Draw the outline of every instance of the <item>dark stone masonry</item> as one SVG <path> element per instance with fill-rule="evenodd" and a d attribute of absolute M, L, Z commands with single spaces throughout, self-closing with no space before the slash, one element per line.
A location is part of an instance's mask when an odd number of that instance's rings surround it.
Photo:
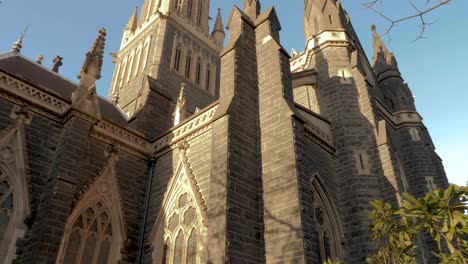
<path fill-rule="evenodd" d="M 370 201 L 378 198 L 400 204 L 403 192 L 418 196 L 448 185 L 442 162 L 415 106 L 410 89 L 403 80 L 393 53 L 389 52 L 374 28 L 374 51 L 372 62 L 367 59 L 350 21 L 338 1 L 306 0 L 304 10 L 305 51 L 290 55 L 282 47 L 279 34 L 281 26 L 274 8 L 261 9 L 259 0 L 246 0 L 243 9 L 234 6 L 227 23 L 228 40 L 219 11 L 212 34 L 208 26 L 209 0 L 165 1 L 146 0 L 140 13 L 135 9 L 125 29 L 120 52 L 114 56 L 116 65 L 108 100 L 96 94 L 96 80 L 100 78 L 106 35 L 102 28 L 85 58 L 78 83 L 72 83 L 57 73 L 21 55 L 22 38 L 17 41 L 10 52 L 0 54 L 0 263 L 31 264 L 116 263 L 127 264 L 232 263 L 236 264 L 277 263 L 322 263 L 329 258 L 351 263 L 363 263 L 376 246 L 370 240 L 363 211 L 370 208 Z M 431 244 L 420 240 L 420 263 L 432 263 Z"/>

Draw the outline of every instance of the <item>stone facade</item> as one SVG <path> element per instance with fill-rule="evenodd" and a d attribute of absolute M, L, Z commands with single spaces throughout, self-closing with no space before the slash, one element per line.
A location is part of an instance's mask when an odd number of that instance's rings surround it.
<path fill-rule="evenodd" d="M 96 95 L 95 81 L 99 79 L 106 31 L 101 30 L 80 71 L 80 82 L 76 84 L 20 55 L 21 39 L 12 51 L 0 55 L 0 262 L 5 263 L 175 263 L 323 263 L 327 258 L 340 259 L 347 263 L 363 263 L 375 247 L 370 240 L 363 214 L 372 199 L 382 199 L 399 203 L 404 192 L 419 196 L 435 188 L 445 188 L 448 184 L 441 161 L 413 101 L 411 93 L 401 76 L 395 59 L 375 32 L 372 65 L 365 56 L 348 16 L 337 1 L 305 0 L 304 19 L 307 42 L 303 52 L 290 56 L 281 45 L 279 34 L 281 25 L 273 7 L 261 12 L 260 1 L 246 0 L 243 9 L 234 6 L 227 23 L 229 37 L 223 49 L 224 33 L 220 12 L 211 35 L 208 26 L 209 0 L 146 0 L 139 17 L 136 8 L 125 29 L 120 52 L 115 55 L 116 67 L 108 101 Z M 431 245 L 421 240 L 421 261 L 431 261 Z"/>

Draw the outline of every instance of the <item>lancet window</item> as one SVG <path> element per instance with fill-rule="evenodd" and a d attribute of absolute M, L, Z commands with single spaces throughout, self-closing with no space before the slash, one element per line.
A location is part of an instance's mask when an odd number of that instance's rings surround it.
<path fill-rule="evenodd" d="M 187 16 L 188 18 L 192 18 L 193 14 L 193 0 L 188 0 L 187 5 Z"/>
<path fill-rule="evenodd" d="M 204 222 L 206 209 L 204 200 L 201 196 L 194 176 L 189 176 L 184 164 L 180 163 L 177 173 L 171 182 L 167 192 L 159 215 L 155 223 L 152 233 L 153 246 L 155 250 L 153 253 L 153 264 L 178 264 L 180 263 L 197 264 L 201 263 L 201 253 L 206 242 L 206 237 L 207 229 Z"/>
<path fill-rule="evenodd" d="M 340 238 L 339 223 L 335 212 L 320 181 L 319 182 L 318 176 L 314 176 L 311 181 L 313 196 L 313 217 L 316 227 L 315 235 L 318 242 L 318 248 L 320 263 L 322 263 L 328 259 L 336 260 L 340 258 Z"/>
<path fill-rule="evenodd" d="M 189 53 L 186 58 L 185 73 L 185 77 L 190 78 L 191 76 L 191 69 L 192 59 L 192 55 Z"/>
<path fill-rule="evenodd" d="M 180 67 L 180 62 L 182 51 L 181 47 L 179 46 L 178 45 L 175 51 L 174 57 L 173 68 L 177 71 L 179 71 Z"/>
<path fill-rule="evenodd" d="M 25 162 L 25 147 L 24 143 L 22 123 L 18 123 L 17 127 L 9 129 L 9 131 L 2 131 L 2 136 L 0 139 L 0 263 L 10 264 L 16 256 L 16 243 L 19 238 L 24 236 L 28 228 L 25 224 L 24 220 L 29 216 L 30 212 L 29 195 L 27 175 L 27 165 Z"/>
<path fill-rule="evenodd" d="M 16 239 L 14 236 L 15 222 L 18 222 L 18 207 L 17 209 L 18 198 L 16 190 L 12 179 L 7 171 L 0 167 L 0 250 L 1 248 L 0 257 L 0 262 L 5 263 L 10 263 L 12 257 L 10 248 L 14 243 Z M 24 219 L 19 219 L 20 224 Z"/>
<path fill-rule="evenodd" d="M 199 1 L 198 12 L 197 17 L 197 21 L 196 21 L 198 25 L 201 25 L 201 20 L 203 12 L 203 0 L 201 0 Z"/>
<path fill-rule="evenodd" d="M 118 187 L 113 167 L 114 161 L 112 160 L 102 174 L 80 200 L 78 204 L 69 217 L 65 227 L 65 231 L 56 264 L 112 264 L 117 263 L 120 259 L 120 253 L 125 237 Z"/>
<path fill-rule="evenodd" d="M 196 73 L 195 80 L 196 84 L 200 85 L 201 81 L 201 59 L 199 58 L 196 65 Z"/>
<path fill-rule="evenodd" d="M 69 230 L 66 246 L 66 248 L 62 263 L 84 263 L 82 264 L 94 263 L 98 264 L 105 263 L 109 263 L 110 259 L 111 250 L 113 246 L 114 239 L 113 234 L 112 223 L 108 208 L 103 203 L 99 201 L 81 212 L 71 226 L 71 230 Z"/>
<path fill-rule="evenodd" d="M 209 91 L 211 87 L 211 65 L 207 65 L 206 71 L 205 86 L 205 90 Z"/>
<path fill-rule="evenodd" d="M 197 248 L 199 232 L 198 229 L 199 221 L 195 202 L 188 193 L 182 193 L 176 201 L 166 221 L 164 240 L 165 241 L 164 248 L 164 253 L 165 257 L 163 261 L 164 264 L 193 263 L 197 263 Z"/>

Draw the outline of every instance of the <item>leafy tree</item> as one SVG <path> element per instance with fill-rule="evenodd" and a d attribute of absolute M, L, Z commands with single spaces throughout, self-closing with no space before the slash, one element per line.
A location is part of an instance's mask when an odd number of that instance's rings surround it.
<path fill-rule="evenodd" d="M 377 243 L 379 250 L 370 257 L 368 262 L 372 264 L 377 263 L 393 264 L 406 263 L 414 263 L 415 259 L 417 246 L 415 242 L 418 234 L 423 233 L 429 234 L 437 245 L 437 252 L 433 253 L 440 259 L 441 263 L 460 264 L 468 264 L 468 216 L 463 213 L 468 209 L 466 203 L 468 199 L 468 187 L 463 187 L 451 185 L 445 190 L 436 190 L 427 194 L 421 198 L 416 198 L 408 194 L 404 194 L 402 206 L 399 208 L 389 203 L 381 201 L 372 201 L 372 210 L 366 213 L 370 221 L 369 229 L 372 235 L 372 239 Z"/>

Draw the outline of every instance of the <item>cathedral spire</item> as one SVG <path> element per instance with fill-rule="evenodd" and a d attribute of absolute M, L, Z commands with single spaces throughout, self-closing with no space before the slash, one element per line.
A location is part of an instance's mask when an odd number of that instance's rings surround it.
<path fill-rule="evenodd" d="M 345 12 L 341 6 L 340 0 L 304 0 L 304 32 L 307 39 L 316 35 L 323 31 L 344 29 L 346 28 L 347 20 Z"/>
<path fill-rule="evenodd" d="M 257 20 L 255 19 L 259 16 L 261 9 L 261 7 L 260 0 L 245 0 L 244 5 L 244 13 L 248 16 L 253 20 Z"/>
<path fill-rule="evenodd" d="M 85 79 L 94 80 L 94 82 L 99 79 L 100 79 L 101 75 L 101 70 L 103 62 L 103 56 L 105 44 L 106 36 L 106 31 L 104 28 L 100 28 L 98 37 L 95 40 L 90 50 L 86 55 L 84 63 L 78 76 L 78 80 L 79 79 L 86 81 Z"/>
<path fill-rule="evenodd" d="M 221 46 L 222 46 L 224 42 L 225 36 L 224 26 L 222 21 L 221 10 L 219 7 L 218 10 L 217 16 L 212 34 L 212 35 Z"/>
<path fill-rule="evenodd" d="M 11 51 L 16 54 L 20 53 L 22 48 L 24 36 L 26 35 L 27 30 L 29 26 L 30 25 L 27 25 L 21 35 L 19 39 L 13 44 L 12 49 Z"/>
<path fill-rule="evenodd" d="M 372 24 L 371 28 L 373 35 L 373 53 L 372 62 L 374 71 L 377 76 L 386 71 L 391 70 L 399 72 L 398 66 L 395 58 L 393 53 L 389 51 L 376 30 L 376 26 Z"/>
<path fill-rule="evenodd" d="M 125 31 L 128 31 L 134 33 L 138 25 L 138 6 L 136 6 L 125 28 Z"/>
<path fill-rule="evenodd" d="M 98 117 L 100 116 L 100 112 L 96 90 L 96 81 L 101 78 L 101 71 L 103 62 L 103 58 L 106 36 L 106 32 L 104 28 L 100 28 L 98 36 L 94 42 L 90 50 L 86 55 L 86 57 L 78 77 L 80 81 L 77 88 L 72 95 L 72 104 L 75 108 L 92 115 Z"/>

